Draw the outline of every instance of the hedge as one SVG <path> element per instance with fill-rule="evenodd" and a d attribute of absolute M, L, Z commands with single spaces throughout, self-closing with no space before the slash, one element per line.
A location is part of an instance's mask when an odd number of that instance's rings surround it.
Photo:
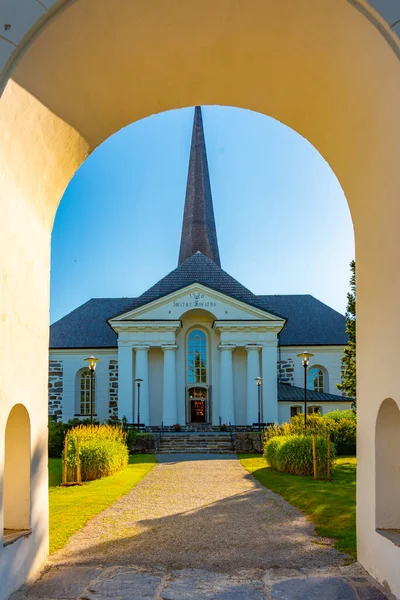
<path fill-rule="evenodd" d="M 335 444 L 337 455 L 356 455 L 356 440 L 357 418 L 356 414 L 351 410 L 342 411 L 336 410 L 322 415 L 318 413 L 307 415 L 307 433 L 313 433 L 325 436 L 330 432 L 332 440 Z M 277 436 L 300 435 L 304 435 L 304 414 L 299 414 L 291 418 L 289 422 L 271 427 L 265 432 L 265 441 Z"/>
<path fill-rule="evenodd" d="M 266 442 L 264 448 L 264 456 L 270 466 L 282 472 L 297 475 L 313 475 L 312 435 L 288 435 L 286 436 L 277 436 L 273 437 Z M 319 476 L 326 476 L 327 472 L 328 458 L 328 448 L 327 437 L 323 436 L 316 436 L 317 472 Z M 331 447 L 331 467 L 336 454 L 335 446 L 332 442 Z"/>
<path fill-rule="evenodd" d="M 67 458 L 68 466 L 72 469 L 76 468 L 77 442 L 79 438 L 80 450 L 81 471 L 82 481 L 88 481 L 111 475 L 127 467 L 128 463 L 128 449 L 126 443 L 126 434 L 119 426 L 101 425 L 81 425 L 72 429 L 67 433 L 68 445 L 68 453 Z"/>

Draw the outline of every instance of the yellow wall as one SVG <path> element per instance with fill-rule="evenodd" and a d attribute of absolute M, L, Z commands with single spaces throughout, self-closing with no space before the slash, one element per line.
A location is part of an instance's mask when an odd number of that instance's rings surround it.
<path fill-rule="evenodd" d="M 400 335 L 400 324 L 397 316 L 400 303 L 398 224 L 400 220 L 400 124 L 398 116 L 400 101 L 400 69 L 390 33 L 391 46 L 374 25 L 347 0 L 277 0 L 135 0 L 77 0 L 56 13 L 37 33 L 9 71 L 11 77 L 0 100 L 0 263 L 1 267 L 0 354 L 0 438 L 4 435 L 5 415 L 16 401 L 26 404 L 32 420 L 32 445 L 41 448 L 45 430 L 49 284 L 49 252 L 52 221 L 65 186 L 88 153 L 114 132 L 133 121 L 163 110 L 198 104 L 225 104 L 256 110 L 281 120 L 307 138 L 325 157 L 341 182 L 350 206 L 355 229 L 357 268 L 358 313 L 359 437 L 359 559 L 379 579 L 388 581 L 393 591 L 400 597 L 399 549 L 375 532 L 375 420 L 381 400 L 392 397 L 400 406 L 397 375 L 397 341 Z M 35 493 L 45 499 L 45 469 L 42 465 Z M 45 534 L 36 557 L 36 566 L 43 557 Z M 45 529 L 44 516 L 37 513 L 38 524 Z"/>

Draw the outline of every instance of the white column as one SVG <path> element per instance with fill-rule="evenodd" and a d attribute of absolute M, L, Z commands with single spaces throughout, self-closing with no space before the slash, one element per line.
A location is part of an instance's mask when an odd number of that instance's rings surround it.
<path fill-rule="evenodd" d="M 277 342 L 276 340 L 268 342 L 262 346 L 262 391 L 263 413 L 263 421 L 267 423 L 273 423 L 278 422 L 278 400 L 277 377 Z"/>
<path fill-rule="evenodd" d="M 118 418 L 126 417 L 129 423 L 133 423 L 133 355 L 132 344 L 125 342 L 118 342 Z"/>
<path fill-rule="evenodd" d="M 176 351 L 178 346 L 174 344 L 166 344 L 162 346 L 164 353 L 163 386 L 163 422 L 164 426 L 170 426 L 178 422 L 177 400 L 176 371 Z"/>
<path fill-rule="evenodd" d="M 260 365 L 259 352 L 261 347 L 254 344 L 250 344 L 245 347 L 247 354 L 247 424 L 249 425 L 258 422 L 258 387 L 255 379 L 260 376 Z"/>
<path fill-rule="evenodd" d="M 223 424 L 235 423 L 234 402 L 233 366 L 232 353 L 236 346 L 232 344 L 220 344 L 218 347 L 221 353 L 220 362 L 220 416 Z"/>
<path fill-rule="evenodd" d="M 145 345 L 135 346 L 136 360 L 135 379 L 142 379 L 140 386 L 140 422 L 148 426 L 150 423 L 149 390 L 149 380 L 148 357 L 148 352 L 151 346 Z M 134 422 L 137 423 L 138 411 L 138 386 L 135 382 L 135 407 Z"/>

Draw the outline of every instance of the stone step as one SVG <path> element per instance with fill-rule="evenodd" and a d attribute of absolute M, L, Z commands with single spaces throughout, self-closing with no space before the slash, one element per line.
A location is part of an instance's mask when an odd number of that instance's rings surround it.
<path fill-rule="evenodd" d="M 233 450 L 210 449 L 200 448 L 192 448 L 188 449 L 188 448 L 169 450 L 165 450 L 160 448 L 158 451 L 159 454 L 234 454 Z"/>

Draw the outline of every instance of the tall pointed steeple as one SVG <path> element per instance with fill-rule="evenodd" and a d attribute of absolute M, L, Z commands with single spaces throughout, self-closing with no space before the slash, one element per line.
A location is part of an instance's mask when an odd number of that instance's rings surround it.
<path fill-rule="evenodd" d="M 200 106 L 196 106 L 195 110 L 186 193 L 178 266 L 195 253 L 199 251 L 213 261 L 216 265 L 221 266 L 220 261 L 212 198 L 206 150 L 201 110 Z"/>

